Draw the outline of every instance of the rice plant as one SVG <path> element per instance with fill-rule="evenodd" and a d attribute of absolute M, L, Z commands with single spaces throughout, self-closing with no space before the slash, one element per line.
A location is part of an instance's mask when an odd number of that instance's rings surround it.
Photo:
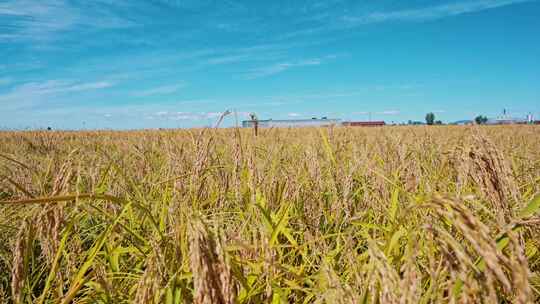
<path fill-rule="evenodd" d="M 260 129 L 257 137 L 248 129 L 162 130 L 158 131 L 0 132 L 0 302 L 13 303 L 480 303 L 532 303 L 540 300 L 540 129 L 535 126 L 453 127 L 427 127 Z"/>

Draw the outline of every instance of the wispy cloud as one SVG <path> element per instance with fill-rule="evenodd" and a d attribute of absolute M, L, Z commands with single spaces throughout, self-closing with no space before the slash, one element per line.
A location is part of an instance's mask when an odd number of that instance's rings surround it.
<path fill-rule="evenodd" d="M 11 91 L 10 95 L 23 93 L 30 95 L 43 95 L 60 93 L 76 92 L 90 90 L 101 89 L 110 87 L 114 84 L 104 81 L 92 82 L 77 82 L 69 80 L 50 80 L 45 82 L 33 82 L 24 84 L 16 87 Z M 6 95 L 0 95 L 1 97 Z"/>
<path fill-rule="evenodd" d="M 299 117 L 302 115 L 298 113 L 288 113 L 287 116 L 292 117 Z"/>
<path fill-rule="evenodd" d="M 476 0 L 474 1 L 465 1 L 421 8 L 395 11 L 388 11 L 376 12 L 364 15 L 352 15 L 344 16 L 343 19 L 349 26 L 395 21 L 412 22 L 434 20 L 468 13 L 472 13 L 520 3 L 535 1 L 536 0 Z"/>
<path fill-rule="evenodd" d="M 422 85 L 412 84 L 379 84 L 373 85 L 355 86 L 355 90 L 341 91 L 318 91 L 299 94 L 278 95 L 266 96 L 263 97 L 273 100 L 280 100 L 289 102 L 294 101 L 302 101 L 319 100 L 323 99 L 330 100 L 360 96 L 380 91 L 391 92 L 411 91 L 422 87 Z"/>
<path fill-rule="evenodd" d="M 160 111 L 148 116 L 149 119 L 157 118 L 171 120 L 197 120 L 201 119 L 201 115 L 197 113 L 183 112 L 182 112 Z"/>
<path fill-rule="evenodd" d="M 188 84 L 184 83 L 180 83 L 178 84 L 174 84 L 161 86 L 145 90 L 133 92 L 133 96 L 140 97 L 145 97 L 159 95 L 167 95 L 175 93 L 186 86 Z"/>
<path fill-rule="evenodd" d="M 290 69 L 301 67 L 312 66 L 316 66 L 321 64 L 322 60 L 318 58 L 314 58 L 316 59 L 311 59 L 294 62 L 277 63 L 267 66 L 254 69 L 247 73 L 243 78 L 250 80 L 273 75 L 286 71 Z"/>
<path fill-rule="evenodd" d="M 106 81 L 88 82 L 79 82 L 71 80 L 50 80 L 43 82 L 36 82 L 26 83 L 15 87 L 5 94 L 0 95 L 0 105 L 7 107 L 12 109 L 34 104 L 38 102 L 46 102 L 42 99 L 45 97 L 56 96 L 71 93 L 105 89 L 113 86 L 114 84 Z"/>
<path fill-rule="evenodd" d="M 102 2 L 98 5 L 102 8 L 97 9 L 91 6 L 76 6 L 68 1 L 60 0 L 44 0 L 40 1 L 22 0 L 8 0 L 0 4 L 0 15 L 7 16 L 5 27 L 8 31 L 0 36 L 0 41 L 18 41 L 22 40 L 41 41 L 47 41 L 53 39 L 55 34 L 76 28 L 93 29 L 124 28 L 135 25 L 130 21 L 111 13 L 115 10 L 110 9 L 110 4 Z"/>
<path fill-rule="evenodd" d="M 474 0 L 466 1 L 462 0 L 438 5 L 429 5 L 412 9 L 395 10 L 375 9 L 369 9 L 367 5 L 350 5 L 350 2 L 342 1 L 342 6 L 337 6 L 338 9 L 331 10 L 327 8 L 318 13 L 312 12 L 307 16 L 297 18 L 307 23 L 301 23 L 296 29 L 277 36 L 278 40 L 289 40 L 293 39 L 297 40 L 301 37 L 320 36 L 328 34 L 330 32 L 337 32 L 366 25 L 389 22 L 418 22 L 435 20 L 465 14 L 478 12 L 522 3 L 538 1 L 539 0 Z"/>
<path fill-rule="evenodd" d="M 284 90 L 289 89 L 297 95 L 264 97 L 269 94 L 286 95 L 287 91 L 273 92 L 267 87 L 255 87 L 246 91 L 238 79 L 261 79 L 296 71 L 311 72 L 301 75 L 317 80 L 324 65 L 336 59 L 342 55 L 322 55 L 350 47 L 356 50 L 354 61 L 348 60 L 351 67 L 367 75 L 375 69 L 377 55 L 371 56 L 370 46 L 361 51 L 361 46 L 369 44 L 377 50 L 377 32 L 371 32 L 370 24 L 418 22 L 435 20 L 529 2 L 535 0 L 452 0 L 399 2 L 388 0 L 363 3 L 348 0 L 304 1 L 278 1 L 261 5 L 255 1 L 231 0 L 219 1 L 169 0 L 147 1 L 108 0 L 88 1 L 53 0 L 0 0 L 0 44 L 6 45 L 4 61 L 0 60 L 0 105 L 7 106 L 4 116 L 13 116 L 9 109 L 29 109 L 42 115 L 43 111 L 71 111 L 84 105 L 102 117 L 113 114 L 115 118 L 129 105 L 140 106 L 144 97 L 165 96 L 138 112 L 138 118 L 148 115 L 158 118 L 159 110 L 186 110 L 190 113 L 167 112 L 165 121 L 176 120 L 206 119 L 219 114 L 211 110 L 233 107 L 275 113 L 284 105 L 297 105 L 278 114 L 283 117 L 311 117 L 298 104 L 314 109 L 332 107 L 334 102 L 344 107 L 357 107 L 361 110 L 373 110 L 374 115 L 398 115 L 391 109 L 400 104 L 387 104 L 384 100 L 425 94 L 427 99 L 436 89 L 420 90 L 414 85 L 383 85 L 387 82 L 398 81 L 402 66 L 388 67 L 391 71 L 383 75 L 373 75 L 371 85 L 353 82 L 359 78 L 348 74 L 336 75 L 336 82 L 323 84 L 314 90 L 292 84 L 280 83 Z M 190 88 L 191 104 L 171 100 L 185 85 L 179 80 L 200 79 L 196 87 Z M 106 90 L 119 83 L 136 83 L 136 89 L 126 93 L 125 88 L 118 85 L 118 90 Z M 51 74 L 61 79 L 80 74 L 89 80 L 51 80 Z M 203 86 L 211 86 L 217 82 L 216 89 L 217 95 L 203 90 Z M 128 75 L 126 79 L 111 78 L 115 74 Z M 202 105 L 204 98 L 220 99 Z M 395 43 L 408 42 L 399 34 Z M 481 23 L 491 16 L 481 16 L 477 22 Z M 166 79 L 167 83 L 156 84 L 156 79 Z M 106 112 L 114 105 L 119 106 L 116 111 Z M 413 55 L 411 62 L 422 61 Z M 56 48 L 54 53 L 44 47 Z M 369 106 L 378 102 L 380 108 Z M 453 28 L 440 27 L 445 31 Z M 136 27 L 145 27 L 143 32 Z M 495 27 L 494 34 L 501 30 Z"/>
<path fill-rule="evenodd" d="M 377 114 L 386 115 L 391 115 L 391 116 L 395 115 L 399 115 L 400 113 L 400 111 L 398 110 L 384 110 L 386 111 L 378 112 L 377 113 Z"/>
<path fill-rule="evenodd" d="M 215 49 L 204 55 L 208 55 L 208 58 L 199 58 L 199 62 L 198 67 L 233 64 L 249 62 L 253 63 L 258 62 L 267 62 L 272 61 L 285 60 L 288 56 L 289 51 L 296 48 L 307 47 L 313 44 L 312 42 L 279 42 L 281 43 L 261 44 L 256 44 L 249 46 L 227 48 L 216 50 Z M 347 55 L 346 53 L 329 55 L 321 58 L 315 58 L 318 60 L 326 60 L 333 59 Z M 291 64 L 286 62 L 282 64 Z"/>
<path fill-rule="evenodd" d="M 210 65 L 216 65 L 234 63 L 244 61 L 252 57 L 247 54 L 226 54 L 228 55 L 218 56 L 214 57 L 207 60 L 203 63 Z"/>
<path fill-rule="evenodd" d="M 412 22 L 437 19 L 517 4 L 536 0 L 476 0 L 455 2 L 394 11 L 366 9 L 367 5 L 356 5 L 348 1 L 338 0 L 334 1 L 313 1 L 313 3 L 299 3 L 269 5 L 264 11 L 251 2 L 241 3 L 237 1 L 179 1 L 160 1 L 170 5 L 170 10 L 177 10 L 178 14 L 193 13 L 194 8 L 198 13 L 193 18 L 191 24 L 175 35 L 143 38 L 130 35 L 128 40 L 138 43 L 162 45 L 163 39 L 174 38 L 186 38 L 190 35 L 216 34 L 224 32 L 247 33 L 252 36 L 258 36 L 263 32 L 272 32 L 272 26 L 262 26 L 265 15 L 257 12 L 263 11 L 278 16 L 284 23 L 293 22 L 297 30 L 285 32 L 274 39 L 291 41 L 299 36 L 311 36 L 334 30 L 340 30 L 367 24 L 396 21 Z M 149 3 L 145 1 L 102 1 L 96 2 L 73 2 L 65 0 L 8 0 L 0 3 L 0 15 L 7 16 L 0 41 L 22 40 L 45 41 L 55 38 L 57 34 L 72 30 L 120 29 L 132 27 L 152 22 L 147 15 L 140 15 L 141 11 L 157 11 L 156 3 Z M 241 56 L 235 55 L 208 62 L 216 64 L 229 61 L 241 60 Z"/>
<path fill-rule="evenodd" d="M 321 61 L 318 59 L 312 59 L 308 60 L 296 62 L 278 63 L 268 66 L 255 69 L 249 72 L 245 77 L 247 79 L 253 79 L 270 76 L 276 74 L 281 73 L 290 69 L 299 67 L 320 65 Z"/>
<path fill-rule="evenodd" d="M 199 121 L 204 120 L 204 121 L 216 119 L 222 116 L 225 112 L 185 112 L 163 111 L 159 111 L 152 114 L 146 116 L 147 119 L 161 119 L 177 121 Z M 248 113 L 246 112 L 238 112 L 237 115 L 241 117 L 247 117 Z"/>

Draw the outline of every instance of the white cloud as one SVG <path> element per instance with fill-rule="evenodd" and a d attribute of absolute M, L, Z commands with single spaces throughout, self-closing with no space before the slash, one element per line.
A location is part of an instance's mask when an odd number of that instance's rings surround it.
<path fill-rule="evenodd" d="M 298 37 L 320 36 L 324 35 L 329 37 L 328 32 L 340 31 L 365 25 L 388 22 L 418 22 L 441 19 L 468 13 L 472 13 L 521 3 L 537 1 L 537 0 L 453 0 L 451 3 L 439 4 L 424 6 L 419 8 L 398 10 L 370 9 L 371 4 L 358 4 L 354 1 L 340 1 L 342 5 L 338 5 L 328 2 L 330 7 L 320 11 L 312 12 L 307 12 L 302 9 L 296 11 L 301 16 L 295 16 L 298 25 L 296 29 L 277 36 L 277 40 L 289 40 L 293 39 L 298 40 Z M 385 1 L 372 1 L 376 6 L 383 7 Z M 424 1 L 424 3 L 437 3 L 434 1 Z M 410 1 L 400 1 L 408 4 Z"/>
<path fill-rule="evenodd" d="M 246 33 L 257 34 L 271 31 L 274 24 L 262 25 L 267 13 L 286 21 L 294 20 L 298 29 L 275 36 L 275 41 L 291 40 L 297 36 L 309 36 L 366 24 L 396 21 L 412 22 L 436 19 L 528 2 L 536 0 L 470 0 L 418 8 L 393 11 L 367 11 L 367 5 L 358 5 L 349 1 L 337 0 L 317 1 L 297 3 L 268 5 L 264 11 L 248 1 L 241 4 L 237 1 L 203 1 L 187 1 L 205 3 L 194 6 L 212 8 L 203 10 L 193 24 L 173 36 L 177 39 L 202 35 L 209 31 L 220 33 L 224 30 L 242 34 Z M 93 1 L 45 0 L 38 1 L 30 0 L 5 0 L 0 3 L 0 15 L 8 15 L 6 30 L 0 36 L 0 41 L 22 40 L 45 41 L 60 37 L 58 34 L 73 30 L 122 29 L 150 23 L 151 19 L 139 13 L 146 10 L 152 12 L 156 4 L 143 1 L 113 1 L 109 0 Z M 164 36 L 143 38 L 131 35 L 126 41 L 155 45 L 162 45 Z M 230 63 L 245 60 L 239 53 L 208 60 L 208 64 Z M 185 5 L 182 1 L 164 1 L 172 4 L 170 10 L 180 9 L 180 13 L 193 12 L 185 9 L 194 5 Z"/>
<path fill-rule="evenodd" d="M 147 118 L 152 119 L 156 118 L 170 120 L 187 120 L 198 121 L 202 120 L 215 119 L 223 115 L 223 112 L 186 112 L 164 111 L 159 111 L 147 116 Z"/>
<path fill-rule="evenodd" d="M 298 62 L 278 63 L 268 66 L 255 69 L 251 71 L 245 75 L 245 79 L 250 79 L 248 80 L 269 76 L 274 75 L 283 72 L 292 68 L 302 67 L 309 66 L 316 66 L 322 63 L 322 59 L 314 58 L 316 59 L 311 59 L 299 61 Z"/>
<path fill-rule="evenodd" d="M 187 85 L 184 83 L 179 83 L 181 84 L 177 84 L 167 85 L 161 86 L 150 89 L 134 92 L 133 95 L 139 97 L 145 97 L 157 95 L 166 95 L 175 93 L 182 88 L 183 88 Z"/>
<path fill-rule="evenodd" d="M 377 91 L 397 90 L 402 90 L 404 91 L 416 89 L 422 86 L 415 84 L 399 84 L 397 85 L 376 85 L 371 88 Z"/>
<path fill-rule="evenodd" d="M 43 82 L 34 82 L 23 84 L 14 88 L 10 93 L 4 95 L 0 95 L 0 101 L 8 99 L 12 97 L 14 98 L 19 96 L 38 96 L 52 94 L 60 94 L 72 92 L 77 92 L 90 90 L 103 89 L 113 86 L 112 83 L 104 81 L 83 83 L 66 80 L 51 80 Z"/>
<path fill-rule="evenodd" d="M 102 89 L 110 87 L 114 84 L 104 81 L 99 81 L 101 82 L 87 83 L 83 83 L 71 85 L 61 88 L 56 88 L 50 91 L 52 93 L 60 93 L 75 92 L 91 90 Z"/>
<path fill-rule="evenodd" d="M 469 13 L 477 12 L 520 3 L 529 2 L 535 0 L 477 0 L 475 1 L 465 1 L 421 8 L 396 11 L 380 12 L 376 12 L 365 15 L 355 16 L 346 16 L 342 19 L 350 26 L 355 26 L 359 25 L 395 21 L 412 22 L 433 20 Z"/>
<path fill-rule="evenodd" d="M 298 113 L 297 113 L 288 113 L 287 116 L 292 117 L 298 117 L 302 115 Z"/>
<path fill-rule="evenodd" d="M 0 36 L 0 40 L 11 41 L 29 40 L 34 41 L 45 41 L 53 39 L 55 34 L 65 31 L 71 30 L 77 27 L 87 29 L 99 29 L 122 28 L 132 26 L 133 22 L 115 15 L 105 6 L 111 6 L 104 3 L 100 3 L 100 7 L 87 4 L 79 7 L 67 1 L 61 0 L 43 0 L 39 1 L 23 0 L 8 0 L 0 4 L 0 15 L 6 15 L 10 17 L 7 22 L 7 27 L 11 31 Z"/>
<path fill-rule="evenodd" d="M 198 115 L 194 114 L 184 113 L 179 115 L 171 116 L 170 119 L 175 120 L 200 120 L 200 118 Z"/>
<path fill-rule="evenodd" d="M 221 116 L 222 114 L 223 116 L 223 112 L 209 112 L 207 113 L 201 113 L 202 116 L 208 118 L 216 118 Z"/>
<path fill-rule="evenodd" d="M 378 114 L 387 115 L 399 115 L 400 113 L 400 111 L 398 110 L 388 110 L 380 112 L 376 113 Z"/>
<path fill-rule="evenodd" d="M 325 99 L 330 100 L 365 95 L 374 91 L 409 91 L 422 86 L 413 84 L 399 84 L 397 85 L 390 84 L 386 85 L 378 85 L 356 86 L 355 90 L 347 91 L 324 91 L 299 94 L 263 96 L 265 97 L 263 98 L 280 101 L 274 105 L 281 105 L 285 103 L 304 101 Z"/>
<path fill-rule="evenodd" d="M 233 55 L 228 55 L 220 56 L 208 59 L 205 64 L 212 65 L 229 64 L 247 60 L 251 57 L 250 56 L 246 54 L 239 54 L 241 55 L 231 54 Z"/>
<path fill-rule="evenodd" d="M 50 80 L 43 82 L 35 82 L 27 83 L 14 87 L 7 93 L 0 95 L 0 105 L 1 105 L 7 108 L 16 108 L 27 105 L 32 105 L 41 102 L 45 102 L 42 98 L 53 96 L 57 96 L 70 93 L 105 89 L 113 86 L 113 84 L 107 81 L 87 82 L 79 82 L 71 80 Z"/>

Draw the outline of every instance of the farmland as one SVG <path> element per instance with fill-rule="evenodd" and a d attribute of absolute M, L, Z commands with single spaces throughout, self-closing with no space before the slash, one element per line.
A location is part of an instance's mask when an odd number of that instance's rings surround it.
<path fill-rule="evenodd" d="M 494 303 L 498 302 L 529 303 L 540 300 L 540 127 L 532 126 L 452 127 L 423 127 L 262 129 L 256 138 L 249 129 L 207 129 L 146 131 L 0 132 L 0 303 L 416 303 Z"/>

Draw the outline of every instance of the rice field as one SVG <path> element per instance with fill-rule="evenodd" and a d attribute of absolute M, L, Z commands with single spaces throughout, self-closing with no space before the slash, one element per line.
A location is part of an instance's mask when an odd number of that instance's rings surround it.
<path fill-rule="evenodd" d="M 532 303 L 540 301 L 540 126 L 423 127 L 261 129 L 257 137 L 248 129 L 161 130 L 157 131 L 0 132 L 0 303 L 505 303 Z"/>

